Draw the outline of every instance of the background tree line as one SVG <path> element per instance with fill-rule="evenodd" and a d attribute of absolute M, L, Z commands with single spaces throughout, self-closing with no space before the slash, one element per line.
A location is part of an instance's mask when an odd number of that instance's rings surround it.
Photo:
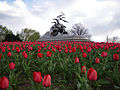
<path fill-rule="evenodd" d="M 2 42 L 7 41 L 11 42 L 16 41 L 31 41 L 32 42 L 38 40 L 40 37 L 39 31 L 38 33 L 36 30 L 34 30 L 27 28 L 21 30 L 21 32 L 17 32 L 17 33 L 15 36 L 12 31 L 12 30 L 7 29 L 7 27 L 0 25 L 0 42 L 4 41 Z"/>

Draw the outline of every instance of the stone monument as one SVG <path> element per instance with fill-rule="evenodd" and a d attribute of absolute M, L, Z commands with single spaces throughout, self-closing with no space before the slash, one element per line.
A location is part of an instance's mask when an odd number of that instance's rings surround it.
<path fill-rule="evenodd" d="M 66 26 L 65 26 L 59 22 L 62 21 L 68 23 L 68 21 L 66 21 L 64 15 L 66 14 L 62 13 L 61 14 L 54 19 L 53 18 L 54 22 L 51 22 L 55 24 L 50 28 L 50 31 L 48 31 L 41 37 L 39 37 L 41 38 L 36 41 L 86 41 L 89 40 L 85 37 L 87 36 L 80 35 L 72 36 L 74 35 L 69 35 L 67 31 L 66 30 Z"/>

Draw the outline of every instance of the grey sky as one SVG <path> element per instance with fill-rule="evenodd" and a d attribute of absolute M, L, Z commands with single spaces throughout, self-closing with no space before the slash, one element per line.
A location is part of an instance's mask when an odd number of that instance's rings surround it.
<path fill-rule="evenodd" d="M 107 36 L 108 35 L 111 37 L 115 36 L 119 36 L 120 38 L 120 9 L 119 11 L 120 5 L 120 0 L 5 0 L 0 0 L 0 24 L 4 25 L 2 26 L 6 26 L 10 29 L 15 33 L 19 31 L 19 32 L 24 28 L 31 28 L 36 30 L 40 32 L 41 36 L 42 35 L 47 31 L 49 31 L 49 29 L 51 26 L 52 19 L 56 17 L 60 12 L 64 12 L 66 14 L 66 18 L 69 22 L 69 24 L 64 24 L 68 27 L 67 30 L 68 30 L 76 23 L 82 23 L 87 29 L 88 27 L 89 32 L 92 36 L 92 40 L 99 41 L 105 41 L 105 39 Z"/>

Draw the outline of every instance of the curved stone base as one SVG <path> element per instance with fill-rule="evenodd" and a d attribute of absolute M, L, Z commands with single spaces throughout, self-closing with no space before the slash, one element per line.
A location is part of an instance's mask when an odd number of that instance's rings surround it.
<path fill-rule="evenodd" d="M 63 35 L 59 35 L 61 36 L 54 36 L 47 38 L 41 38 L 38 40 L 36 41 L 89 41 L 87 37 L 86 39 L 86 37 L 81 35 L 73 36 Z"/>

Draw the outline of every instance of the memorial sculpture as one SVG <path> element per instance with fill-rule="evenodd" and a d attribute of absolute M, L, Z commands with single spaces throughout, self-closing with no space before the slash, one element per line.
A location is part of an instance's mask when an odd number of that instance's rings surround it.
<path fill-rule="evenodd" d="M 64 13 L 60 14 L 62 15 L 57 16 L 57 18 L 53 19 L 55 21 L 51 23 L 55 23 L 54 24 L 50 29 L 52 37 L 53 36 L 57 36 L 58 34 L 59 33 L 64 34 L 68 34 L 66 30 L 65 32 L 66 26 L 64 26 L 64 25 L 60 23 L 60 21 L 67 22 L 67 23 L 69 22 L 65 20 Z"/>
<path fill-rule="evenodd" d="M 66 30 L 66 26 L 61 23 L 62 22 L 67 23 L 69 22 L 65 20 L 66 18 L 65 19 L 65 14 L 61 12 L 61 14 L 57 16 L 57 17 L 52 20 L 55 20 L 51 23 L 55 23 L 53 25 L 50 29 L 50 31 L 48 31 L 41 37 L 39 37 L 41 38 L 36 41 L 87 41 L 87 38 L 85 36 L 81 35 L 72 36 L 70 35 L 69 34 Z"/>

